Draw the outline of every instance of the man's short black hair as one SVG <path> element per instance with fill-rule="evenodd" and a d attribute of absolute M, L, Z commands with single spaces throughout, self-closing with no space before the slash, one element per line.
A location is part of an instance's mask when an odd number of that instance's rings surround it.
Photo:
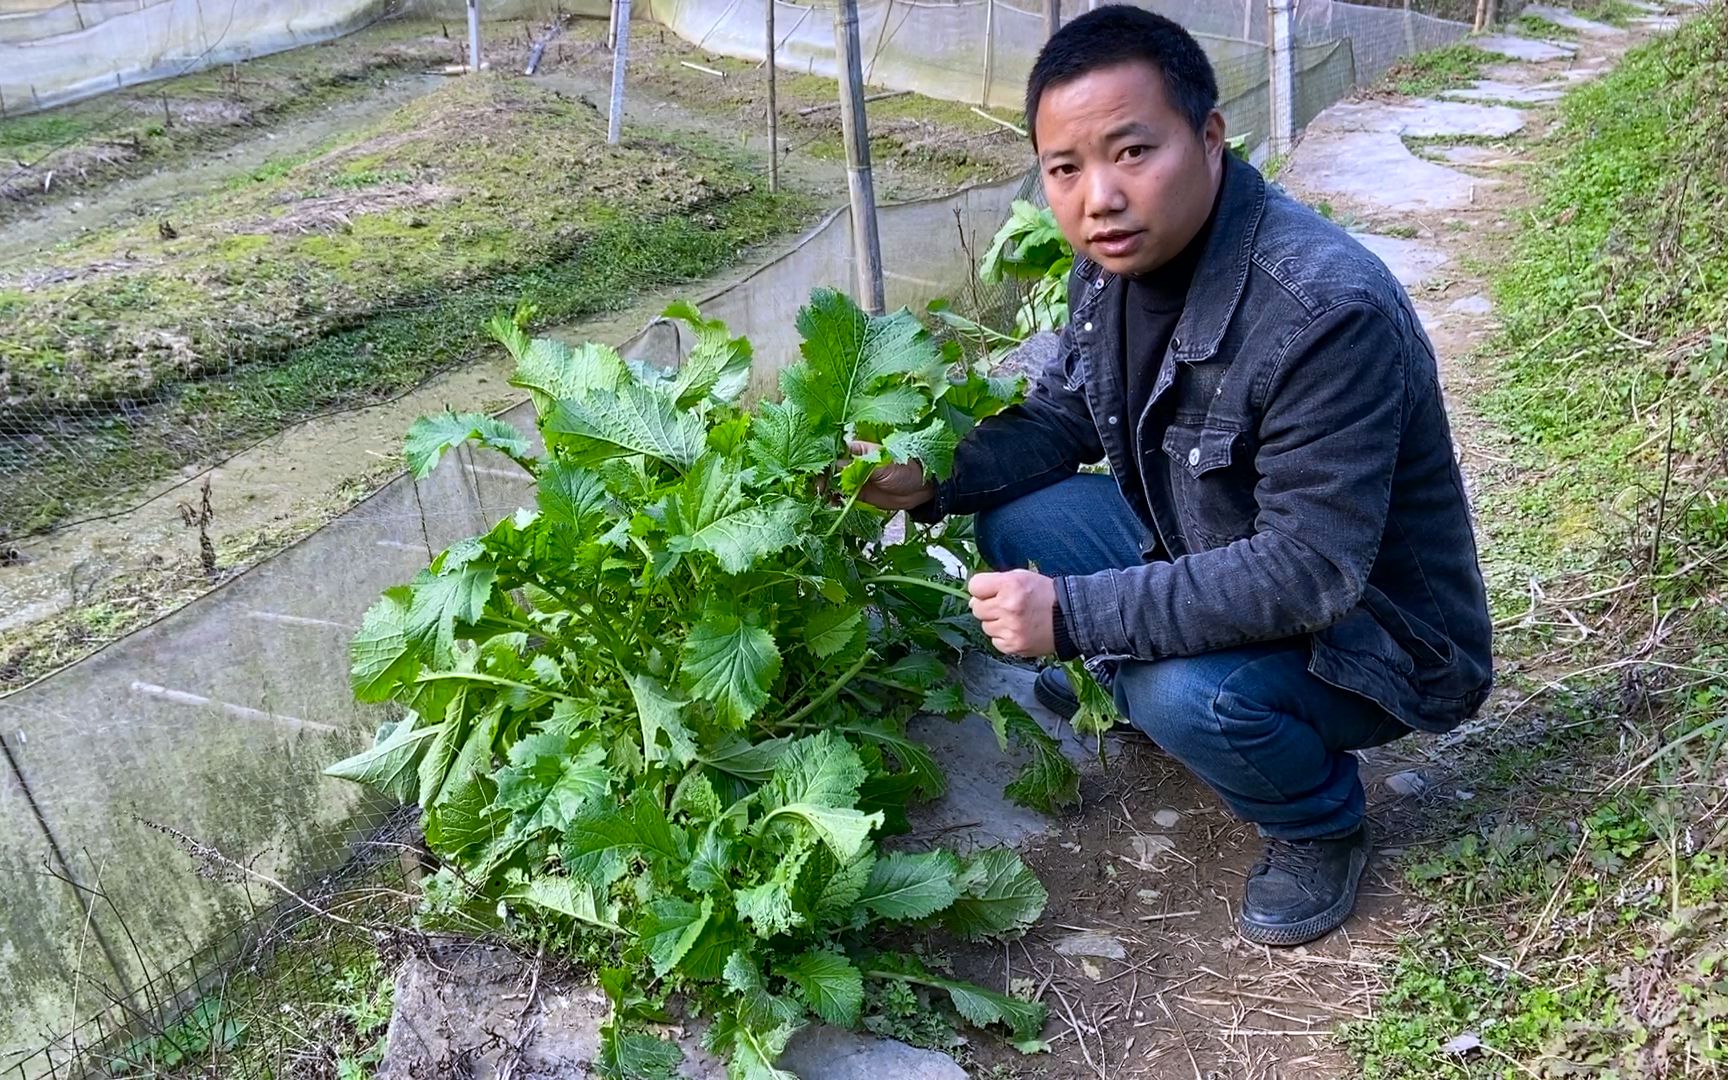
<path fill-rule="evenodd" d="M 1035 119 L 1040 100 L 1048 88 L 1100 69 L 1133 62 L 1148 62 L 1162 73 L 1171 103 L 1199 133 L 1219 100 L 1216 76 L 1209 59 L 1191 33 L 1169 18 L 1129 5 L 1116 4 L 1095 8 L 1061 27 L 1041 49 L 1028 80 L 1026 95 L 1026 121 L 1036 147 Z"/>

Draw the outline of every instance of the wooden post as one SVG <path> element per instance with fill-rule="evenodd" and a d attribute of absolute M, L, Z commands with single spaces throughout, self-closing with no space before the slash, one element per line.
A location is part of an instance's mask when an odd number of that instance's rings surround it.
<path fill-rule="evenodd" d="M 861 69 L 861 51 L 856 0 L 837 0 L 835 21 L 835 41 L 840 70 L 839 98 L 846 158 L 859 306 L 876 315 L 885 311 L 885 299 Z"/>
<path fill-rule="evenodd" d="M 628 55 L 631 0 L 617 0 L 617 35 L 614 56 L 608 127 L 608 144 L 616 145 L 620 139 L 624 103 L 625 77 Z"/>
<path fill-rule="evenodd" d="M 471 72 L 480 72 L 482 63 L 481 46 L 479 0 L 467 0 L 467 8 L 469 43 L 469 63 Z"/>
<path fill-rule="evenodd" d="M 1487 18 L 1488 0 L 1477 0 L 1476 11 L 1473 28 L 1473 32 L 1481 33 L 1487 28 Z"/>
<path fill-rule="evenodd" d="M 777 74 L 776 69 L 777 45 L 775 22 L 775 0 L 766 0 L 766 37 L 767 111 L 769 146 L 769 184 L 771 193 L 779 191 L 778 170 L 778 156 Z"/>
<path fill-rule="evenodd" d="M 1044 0 L 1044 20 L 1047 39 L 1055 34 L 1060 27 L 1061 21 L 1061 5 L 1060 0 Z"/>

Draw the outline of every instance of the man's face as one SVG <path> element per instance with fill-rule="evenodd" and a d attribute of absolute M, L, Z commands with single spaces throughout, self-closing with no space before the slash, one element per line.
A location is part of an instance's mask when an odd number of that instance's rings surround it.
<path fill-rule="evenodd" d="M 1147 274 L 1180 253 L 1204 225 L 1212 209 L 1222 168 L 1224 129 L 1222 117 L 1215 110 L 1199 134 L 1170 101 L 1162 74 L 1149 63 L 1132 62 L 1096 70 L 1050 87 L 1041 96 L 1034 119 L 1044 191 L 1061 230 L 1075 249 L 1109 271 L 1126 275 Z"/>

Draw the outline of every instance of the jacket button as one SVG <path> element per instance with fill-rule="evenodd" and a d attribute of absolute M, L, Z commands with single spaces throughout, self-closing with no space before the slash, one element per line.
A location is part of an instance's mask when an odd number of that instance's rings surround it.
<path fill-rule="evenodd" d="M 1191 449 L 1188 460 L 1190 466 L 1198 466 L 1201 456 L 1198 447 Z"/>
<path fill-rule="evenodd" d="M 1111 425 L 1116 425 L 1118 422 L 1118 418 L 1115 414 L 1108 417 L 1108 423 Z"/>
<path fill-rule="evenodd" d="M 1104 285 L 1102 277 L 1094 280 L 1094 289 L 1102 289 Z"/>
<path fill-rule="evenodd" d="M 1182 346 L 1181 340 L 1177 337 L 1173 337 L 1171 341 L 1171 350 L 1180 350 Z"/>
<path fill-rule="evenodd" d="M 1087 332 L 1091 332 L 1093 328 L 1093 323 L 1089 321 L 1083 325 L 1083 330 Z"/>

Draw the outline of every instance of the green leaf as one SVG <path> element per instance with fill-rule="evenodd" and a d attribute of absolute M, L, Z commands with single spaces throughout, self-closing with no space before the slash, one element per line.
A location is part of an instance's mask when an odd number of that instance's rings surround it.
<path fill-rule="evenodd" d="M 827 1023 L 851 1028 L 857 1023 L 863 1000 L 862 974 L 845 956 L 833 951 L 814 949 L 800 954 L 788 962 L 778 966 L 777 973 L 797 986 L 813 1012 Z"/>
<path fill-rule="evenodd" d="M 929 653 L 920 652 L 908 655 L 895 662 L 885 669 L 872 672 L 870 677 L 877 681 L 915 691 L 926 691 L 943 682 L 949 675 L 947 665 L 939 658 Z"/>
<path fill-rule="evenodd" d="M 880 812 L 866 814 L 856 808 L 824 806 L 807 803 L 798 803 L 779 807 L 762 819 L 761 827 L 783 816 L 793 816 L 805 821 L 841 860 L 850 860 L 857 856 L 868 842 L 870 832 L 884 824 L 884 815 Z"/>
<path fill-rule="evenodd" d="M 718 742 L 700 758 L 703 762 L 721 772 L 752 784 L 766 783 L 780 759 L 784 756 L 792 742 L 790 738 L 783 737 L 752 743 L 738 735 L 729 735 Z"/>
<path fill-rule="evenodd" d="M 438 655 L 449 656 L 454 640 L 454 627 L 458 624 L 471 625 L 482 617 L 497 577 L 496 568 L 490 564 L 469 562 L 451 573 L 437 574 L 428 569 L 416 576 L 411 585 L 413 591 L 405 623 L 405 632 L 416 642 L 435 648 Z"/>
<path fill-rule="evenodd" d="M 794 480 L 824 471 L 835 459 L 834 440 L 824 438 L 813 429 L 808 415 L 792 403 L 763 402 L 757 409 L 750 426 L 750 436 L 746 444 L 746 454 L 764 481 L 775 482 Z"/>
<path fill-rule="evenodd" d="M 876 853 L 866 849 L 855 859 L 841 863 L 823 882 L 812 908 L 817 918 L 844 923 L 849 921 L 864 892 L 876 862 Z"/>
<path fill-rule="evenodd" d="M 612 458 L 639 454 L 670 464 L 681 470 L 689 468 L 706 449 L 706 429 L 700 416 L 679 409 L 667 395 L 628 383 L 614 393 L 590 392 L 578 398 L 560 400 L 543 426 L 571 463 L 591 464 Z"/>
<path fill-rule="evenodd" d="M 710 779 L 700 769 L 692 769 L 680 781 L 675 790 L 670 808 L 672 815 L 683 815 L 692 822 L 710 821 L 720 816 L 723 809 Z"/>
<path fill-rule="evenodd" d="M 831 731 L 824 731 L 792 741 L 778 762 L 769 781 L 762 790 L 763 805 L 768 811 L 794 804 L 807 804 L 826 807 L 849 808 L 855 803 L 858 789 L 868 775 L 856 750 L 842 737 Z"/>
<path fill-rule="evenodd" d="M 635 929 L 657 977 L 665 977 L 679 962 L 694 944 L 713 912 L 713 900 L 705 896 L 699 905 L 682 899 L 664 898 L 650 901 L 643 905 Z"/>
<path fill-rule="evenodd" d="M 385 590 L 381 598 L 365 614 L 361 627 L 350 644 L 351 682 L 356 698 L 363 702 L 383 701 L 392 696 L 401 685 L 412 682 L 421 667 L 416 646 L 408 631 L 408 615 L 413 593 L 409 587 L 399 586 Z"/>
<path fill-rule="evenodd" d="M 1010 698 L 1005 697 L 995 700 L 986 712 L 996 733 L 999 745 L 1005 751 L 1010 738 L 1030 755 L 1014 780 L 1003 790 L 1014 802 L 1050 813 L 1063 806 L 1078 802 L 1078 771 L 1063 753 L 1059 742 L 1051 736 L 1020 706 Z"/>
<path fill-rule="evenodd" d="M 719 454 L 710 453 L 697 460 L 667 506 L 666 523 L 669 549 L 678 552 L 702 551 L 713 555 L 727 573 L 742 573 L 761 559 L 795 543 L 810 511 L 792 499 L 776 497 L 753 504 L 742 495 L 742 478 L 738 469 Z"/>
<path fill-rule="evenodd" d="M 740 1020 L 732 1036 L 731 1055 L 727 1063 L 727 1080 L 798 1080 L 794 1073 L 776 1068 L 774 1064 L 784 1051 L 791 1038 L 799 1029 L 797 1025 L 788 1023 L 766 1030 L 755 1029 Z"/>
<path fill-rule="evenodd" d="M 751 345 L 747 339 L 732 337 L 724 321 L 703 318 L 695 306 L 683 301 L 669 305 L 663 316 L 684 321 L 695 334 L 696 343 L 677 371 L 672 387 L 672 395 L 680 407 L 688 407 L 709 398 L 723 404 L 734 402 L 748 386 L 752 359 Z"/>
<path fill-rule="evenodd" d="M 471 846 L 491 841 L 502 835 L 510 815 L 506 809 L 495 805 L 496 788 L 487 777 L 475 776 L 459 781 L 453 777 L 440 803 L 424 812 L 424 830 L 428 846 L 440 855 L 450 859 Z"/>
<path fill-rule="evenodd" d="M 1080 709 L 1070 722 L 1075 731 L 1084 734 L 1100 735 L 1109 731 L 1116 725 L 1119 715 L 1111 692 L 1102 687 L 1081 661 L 1072 661 L 1064 664 L 1071 684 L 1075 689 L 1080 702 Z"/>
<path fill-rule="evenodd" d="M 574 347 L 563 342 L 547 338 L 530 339 L 518 328 L 514 333 L 500 332 L 501 327 L 495 324 L 492 331 L 517 362 L 515 372 L 509 381 L 512 385 L 530 390 L 539 414 L 546 417 L 556 401 L 578 397 L 591 390 L 614 391 L 628 380 L 628 371 L 621 357 L 611 347 L 592 343 Z"/>
<path fill-rule="evenodd" d="M 419 784 L 417 769 L 421 754 L 439 734 L 441 725 L 411 728 L 412 720 L 407 720 L 380 729 L 379 738 L 370 749 L 326 767 L 325 775 L 369 785 L 406 802 L 414 801 Z"/>
<path fill-rule="evenodd" d="M 968 712 L 971 708 L 963 684 L 952 683 L 931 690 L 926 693 L 920 707 L 924 711 L 951 716 Z"/>
<path fill-rule="evenodd" d="M 618 812 L 610 810 L 588 814 L 573 821 L 565 828 L 560 854 L 562 864 L 571 877 L 600 890 L 606 889 L 624 873 L 628 860 L 640 849 L 634 823 Z"/>
<path fill-rule="evenodd" d="M 844 431 L 860 423 L 899 425 L 915 421 L 928 400 L 924 391 L 911 383 L 909 376 L 928 372 L 939 363 L 939 352 L 917 319 L 904 309 L 889 316 L 868 316 L 843 294 L 831 289 L 817 289 L 798 317 L 803 362 L 785 368 L 780 381 L 786 399 L 809 415 L 818 432 Z"/>
<path fill-rule="evenodd" d="M 804 1014 L 804 1007 L 791 999 L 771 992 L 755 962 L 744 950 L 737 950 L 730 955 L 722 972 L 726 985 L 738 996 L 739 1006 L 746 1022 L 756 1027 L 771 1027 L 799 1020 Z"/>
<path fill-rule="evenodd" d="M 1049 896 L 1036 876 L 1011 849 L 990 849 L 976 854 L 967 861 L 958 880 L 963 892 L 947 910 L 943 922 L 951 931 L 968 940 L 1018 933 L 1028 928 L 1042 913 Z"/>
<path fill-rule="evenodd" d="M 683 867 L 691 857 L 687 833 L 668 820 L 656 789 L 640 786 L 632 796 L 630 808 L 637 841 L 645 854 L 665 867 Z"/>
<path fill-rule="evenodd" d="M 1031 1040 L 1036 1038 L 1044 1023 L 1046 1010 L 1040 1002 L 1030 1002 L 971 984 L 940 978 L 933 978 L 947 993 L 956 1010 L 971 1023 L 981 1027 L 998 1024 L 1008 1029 L 1017 1040 Z"/>
<path fill-rule="evenodd" d="M 443 413 L 418 419 L 411 426 L 404 442 L 404 453 L 411 473 L 417 478 L 425 478 L 435 468 L 444 452 L 472 440 L 482 446 L 503 453 L 532 472 L 534 467 L 530 443 L 520 430 L 508 423 L 483 413 L 455 413 L 447 409 Z"/>
<path fill-rule="evenodd" d="M 705 831 L 695 847 L 685 871 L 685 879 L 690 888 L 700 893 L 712 892 L 726 884 L 727 874 L 732 865 L 734 842 L 723 835 L 717 824 L 712 824 Z"/>
<path fill-rule="evenodd" d="M 446 714 L 446 719 L 438 725 L 438 733 L 421 757 L 417 770 L 417 789 L 415 801 L 423 807 L 430 807 L 435 803 L 457 756 L 460 741 L 467 735 L 467 723 L 462 713 L 466 694 L 459 694 Z"/>
<path fill-rule="evenodd" d="M 607 1080 L 676 1080 L 678 1068 L 683 1059 L 683 1052 L 677 1044 L 647 1032 L 620 1032 L 615 1021 L 602 1027 L 600 1052 L 594 1063 L 599 1076 Z"/>
<path fill-rule="evenodd" d="M 897 759 L 901 767 L 915 779 L 917 793 L 926 800 L 940 797 L 946 791 L 946 777 L 941 767 L 925 746 L 913 739 L 889 727 L 887 721 L 870 722 L 849 722 L 838 725 L 837 730 L 868 740 L 887 750 Z"/>
<path fill-rule="evenodd" d="M 642 675 L 630 675 L 628 680 L 637 708 L 642 736 L 644 760 L 649 763 L 670 759 L 681 767 L 694 759 L 697 753 L 696 739 L 683 722 L 681 712 L 689 703 L 687 699 L 676 697 L 658 680 Z M 659 737 L 664 732 L 670 751 L 661 746 Z"/>
<path fill-rule="evenodd" d="M 736 890 L 732 895 L 740 918 L 749 920 L 758 936 L 766 938 L 786 933 L 806 923 L 806 916 L 797 903 L 796 884 L 803 867 L 815 849 L 810 835 L 806 833 L 794 837 L 773 866 L 773 870 L 768 880 L 757 885 Z"/>
<path fill-rule="evenodd" d="M 585 923 L 616 931 L 621 929 L 614 920 L 615 915 L 603 910 L 594 888 L 587 884 L 565 877 L 543 875 L 532 878 L 513 889 L 510 895 L 512 899 Z"/>
<path fill-rule="evenodd" d="M 928 475 L 936 479 L 946 479 L 952 470 L 954 456 L 959 444 L 959 435 L 941 419 L 936 419 L 924 428 L 914 431 L 897 431 L 887 436 L 883 445 L 895 462 L 904 464 L 915 461 L 921 464 Z"/>
<path fill-rule="evenodd" d="M 742 616 L 726 607 L 711 606 L 685 639 L 680 664 L 688 689 L 698 697 L 714 703 L 716 716 L 729 726 L 740 727 L 755 715 L 768 700 L 771 687 L 781 668 L 781 657 L 771 634 L 759 625 L 759 616 L 749 611 Z"/>
<path fill-rule="evenodd" d="M 883 918 L 895 920 L 914 920 L 927 918 L 950 907 L 961 895 L 959 880 L 962 865 L 953 853 L 944 849 L 917 854 L 894 852 L 878 860 L 857 902 Z"/>
<path fill-rule="evenodd" d="M 545 521 L 554 528 L 564 531 L 563 540 L 573 545 L 595 533 L 601 524 L 610 518 L 609 498 L 601 478 L 590 470 L 554 460 L 547 463 L 540 473 L 537 490 L 537 505 Z"/>
<path fill-rule="evenodd" d="M 841 606 L 828 606 L 820 609 L 809 617 L 804 628 L 804 642 L 813 655 L 820 659 L 826 659 L 844 651 L 858 638 L 863 628 L 863 614 L 860 608 Z"/>
<path fill-rule="evenodd" d="M 574 821 L 606 797 L 611 776 L 601 764 L 605 749 L 599 746 L 585 747 L 579 754 L 571 752 L 569 739 L 553 736 L 536 736 L 517 744 L 511 757 L 519 762 L 497 772 L 498 804 L 514 811 L 517 827 L 527 836 L 546 830 L 563 831 Z M 547 739 L 546 753 L 533 750 L 517 755 L 532 744 L 532 739 Z"/>

